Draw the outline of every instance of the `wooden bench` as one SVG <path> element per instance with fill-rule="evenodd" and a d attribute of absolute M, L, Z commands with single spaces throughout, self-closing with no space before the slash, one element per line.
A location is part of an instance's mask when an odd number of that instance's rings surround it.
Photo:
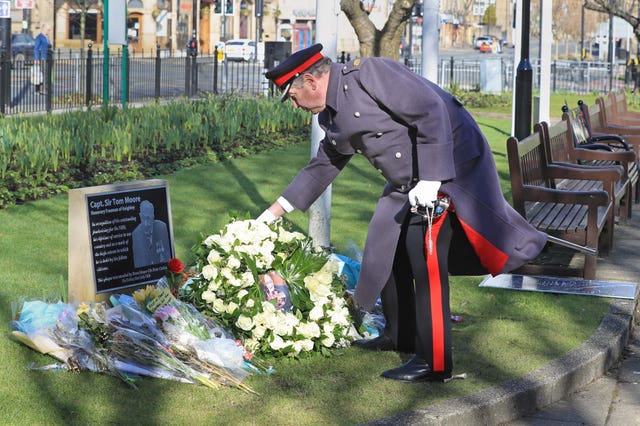
<path fill-rule="evenodd" d="M 619 93 L 611 92 L 601 101 L 604 108 L 605 117 L 608 122 L 626 125 L 640 126 L 640 112 L 632 111 L 628 109 L 626 94 L 623 89 Z"/>
<path fill-rule="evenodd" d="M 628 181 L 628 197 L 623 201 L 628 210 L 622 217 L 631 217 L 633 200 L 637 203 L 640 199 L 640 188 L 638 187 L 639 169 L 634 151 L 627 145 L 623 138 L 617 135 L 604 135 L 596 137 L 591 137 L 580 117 L 578 107 L 570 111 L 567 106 L 563 107 L 562 121 L 553 126 L 548 138 L 550 143 L 549 152 L 551 161 L 555 161 L 592 166 L 604 166 L 621 165 L 623 169 L 623 180 Z"/>
<path fill-rule="evenodd" d="M 568 149 L 573 147 L 569 126 L 566 121 L 562 121 L 553 126 L 549 126 L 545 121 L 535 125 L 533 129 L 541 133 L 544 147 L 547 166 L 554 165 L 569 167 L 577 172 L 574 176 L 555 179 L 555 185 L 557 189 L 577 191 L 603 190 L 608 193 L 609 198 L 613 203 L 613 207 L 610 212 L 610 221 L 614 224 L 616 213 L 623 221 L 629 217 L 631 204 L 629 200 L 631 197 L 628 178 L 623 175 L 623 167 L 617 164 L 593 165 L 580 164 L 578 160 L 596 160 L 604 154 L 596 151 Z M 608 250 L 613 244 L 613 234 L 609 234 L 609 240 L 600 248 Z M 632 152 L 618 154 L 626 157 L 624 162 L 633 161 L 634 157 Z"/>
<path fill-rule="evenodd" d="M 634 150 L 636 156 L 640 156 L 640 126 L 632 126 L 610 123 L 606 119 L 605 110 L 607 103 L 603 102 L 603 98 L 598 98 L 595 105 L 588 106 L 582 101 L 578 101 L 578 106 L 580 110 L 586 126 L 591 136 L 616 135 L 621 136 L 624 140 L 626 144 Z"/>
<path fill-rule="evenodd" d="M 552 164 L 548 164 L 544 147 L 543 134 L 538 130 L 521 141 L 511 136 L 507 141 L 507 150 L 511 181 L 511 188 L 514 208 L 530 223 L 538 229 L 550 235 L 597 250 L 601 247 L 601 242 L 608 247 L 614 224 L 610 213 L 613 208 L 613 203 L 605 190 L 578 190 L 558 189 L 557 182 L 563 179 L 577 179 L 583 172 L 574 168 Z M 596 268 L 596 254 L 586 254 L 582 266 L 553 265 L 548 263 L 528 264 L 519 269 L 519 272 L 531 274 L 548 274 L 564 276 L 580 276 L 586 279 L 594 279 Z"/>

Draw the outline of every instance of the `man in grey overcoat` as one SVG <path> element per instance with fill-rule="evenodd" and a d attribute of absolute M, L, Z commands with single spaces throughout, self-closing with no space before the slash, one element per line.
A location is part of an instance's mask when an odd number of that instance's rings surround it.
<path fill-rule="evenodd" d="M 365 349 L 402 351 L 416 354 L 407 363 L 382 373 L 382 377 L 408 382 L 447 380 L 453 374 L 448 275 L 504 274 L 536 257 L 545 246 L 547 236 L 533 228 L 504 199 L 490 147 L 475 121 L 456 98 L 397 62 L 386 58 L 363 58 L 337 65 L 321 54 L 322 45 L 317 44 L 295 53 L 265 75 L 282 91 L 282 100 L 290 99 L 295 107 L 318 114 L 318 122 L 326 134 L 315 157 L 301 170 L 282 194 L 257 220 L 269 222 L 296 208 L 306 211 L 336 177 L 353 155 L 364 155 L 387 181 L 370 223 L 354 300 L 363 309 L 371 309 L 380 295 L 386 323 L 384 333 L 374 339 L 354 343 Z M 439 206 L 437 199 L 448 201 Z M 437 211 L 444 204 L 445 212 Z"/>

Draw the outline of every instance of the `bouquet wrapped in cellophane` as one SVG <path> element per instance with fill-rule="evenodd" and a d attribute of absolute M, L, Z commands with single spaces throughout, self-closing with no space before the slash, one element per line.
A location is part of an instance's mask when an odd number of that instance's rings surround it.
<path fill-rule="evenodd" d="M 149 286 L 136 292 L 133 297 L 125 295 L 112 296 L 110 305 L 104 302 L 72 304 L 59 302 L 27 301 L 16 307 L 12 324 L 13 336 L 23 343 L 42 353 L 52 356 L 62 363 L 37 368 L 85 370 L 114 375 L 133 387 L 138 376 L 146 376 L 190 383 L 199 383 L 209 387 L 233 386 L 248 392 L 254 392 L 242 382 L 256 367 L 245 360 L 246 352 L 228 332 L 203 316 L 192 306 L 178 300 L 173 296 L 169 287 L 162 283 L 157 286 Z"/>

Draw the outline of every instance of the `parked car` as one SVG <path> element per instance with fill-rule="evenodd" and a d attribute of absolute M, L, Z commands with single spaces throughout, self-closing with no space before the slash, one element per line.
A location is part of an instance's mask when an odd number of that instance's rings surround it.
<path fill-rule="evenodd" d="M 247 61 L 255 59 L 255 41 L 248 39 L 236 39 L 234 40 L 230 40 L 225 43 L 225 54 L 227 59 L 231 61 Z"/>
<path fill-rule="evenodd" d="M 492 37 L 487 35 L 485 36 L 479 36 L 475 38 L 474 43 L 474 48 L 476 49 L 480 49 L 483 44 L 487 43 L 491 43 Z"/>
<path fill-rule="evenodd" d="M 256 45 L 254 40 L 248 39 L 234 39 L 226 41 L 224 46 L 226 58 L 231 61 L 248 61 L 256 59 Z M 259 43 L 258 48 L 258 60 L 264 57 L 264 43 Z"/>
<path fill-rule="evenodd" d="M 491 53 L 493 49 L 492 45 L 493 43 L 489 41 L 490 42 L 484 42 L 480 45 L 479 50 L 482 53 Z"/>
<path fill-rule="evenodd" d="M 502 46 L 502 40 L 499 38 L 495 36 L 491 35 L 483 35 L 475 38 L 474 43 L 474 48 L 476 49 L 480 49 L 482 45 L 486 43 L 490 44 L 497 43 L 499 48 L 503 47 Z"/>
<path fill-rule="evenodd" d="M 30 34 L 24 33 L 16 33 L 12 34 L 11 45 L 11 55 L 12 65 L 17 64 L 21 66 L 31 64 L 33 64 L 35 40 Z"/>

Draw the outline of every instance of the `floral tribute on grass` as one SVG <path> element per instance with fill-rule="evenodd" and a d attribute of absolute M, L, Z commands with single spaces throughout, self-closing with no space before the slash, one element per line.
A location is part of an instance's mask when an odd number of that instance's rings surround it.
<path fill-rule="evenodd" d="M 322 250 L 314 247 L 310 238 L 300 233 L 287 230 L 283 221 L 279 220 L 269 225 L 253 220 L 232 220 L 220 232 L 206 237 L 196 249 L 198 274 L 180 293 L 206 315 L 211 316 L 242 341 L 246 349 L 260 356 L 287 357 L 301 357 L 316 352 L 329 355 L 333 349 L 346 347 L 358 335 L 353 324 L 353 312 L 346 298 L 346 287 L 338 275 L 338 265 Z"/>
<path fill-rule="evenodd" d="M 115 295 L 110 298 L 111 307 L 106 302 L 92 303 L 49 303 L 41 301 L 28 301 L 17 307 L 12 324 L 13 336 L 21 342 L 42 353 L 52 356 L 63 363 L 37 369 L 52 369 L 85 370 L 114 375 L 135 388 L 137 378 L 144 376 L 201 384 L 216 389 L 222 386 L 233 386 L 248 392 L 254 392 L 242 382 L 253 371 L 260 370 L 257 358 L 251 364 L 246 360 L 252 356 L 223 327 L 203 315 L 191 305 L 175 298 L 165 278 L 155 286 L 148 286 L 135 292 L 132 297 L 128 295 Z"/>

